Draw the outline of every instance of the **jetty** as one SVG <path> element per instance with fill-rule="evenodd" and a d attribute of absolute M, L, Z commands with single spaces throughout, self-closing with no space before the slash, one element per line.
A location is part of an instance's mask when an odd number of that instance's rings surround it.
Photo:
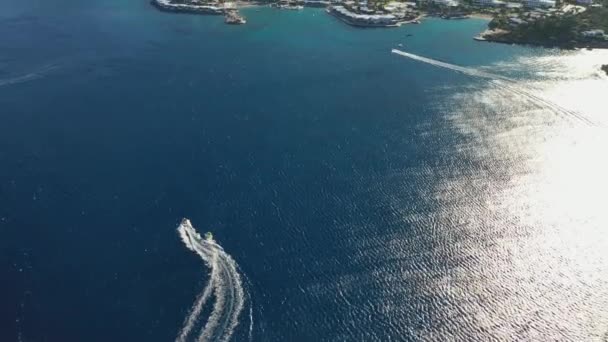
<path fill-rule="evenodd" d="M 220 15 L 224 13 L 224 7 L 217 3 L 206 3 L 198 1 L 191 1 L 169 0 L 152 0 L 151 3 L 157 8 L 162 11 L 170 12 L 203 14 Z"/>

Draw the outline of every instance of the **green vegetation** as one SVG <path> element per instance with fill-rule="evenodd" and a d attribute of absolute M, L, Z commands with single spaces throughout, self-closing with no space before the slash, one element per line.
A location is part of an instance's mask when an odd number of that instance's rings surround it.
<path fill-rule="evenodd" d="M 579 15 L 581 25 L 586 29 L 604 29 L 608 34 L 608 0 L 604 2 L 603 7 L 597 8 L 590 8 L 583 13 Z"/>
<path fill-rule="evenodd" d="M 608 47 L 608 41 L 603 37 L 584 37 L 581 32 L 592 30 L 601 29 L 608 33 L 608 7 L 589 7 L 585 12 L 578 14 L 570 14 L 550 15 L 539 18 L 531 18 L 520 12 L 518 18 L 526 22 L 518 25 L 511 25 L 509 15 L 505 13 L 497 15 L 489 24 L 489 29 L 501 29 L 509 32 L 493 38 L 500 41 L 549 46 L 556 46 L 565 48 L 584 47 Z"/>
<path fill-rule="evenodd" d="M 608 64 L 604 65 L 603 64 L 601 68 L 608 76 Z"/>
<path fill-rule="evenodd" d="M 567 15 L 562 17 L 551 17 L 538 20 L 526 25 L 521 25 L 512 31 L 512 33 L 515 39 L 523 41 L 538 42 L 536 43 L 546 42 L 552 45 L 575 45 L 578 34 L 577 23 L 575 16 L 571 15 Z"/>
<path fill-rule="evenodd" d="M 382 9 L 391 1 L 389 0 L 368 0 L 368 6 L 369 8 L 378 9 Z M 360 1 L 355 2 L 358 4 L 359 2 Z"/>

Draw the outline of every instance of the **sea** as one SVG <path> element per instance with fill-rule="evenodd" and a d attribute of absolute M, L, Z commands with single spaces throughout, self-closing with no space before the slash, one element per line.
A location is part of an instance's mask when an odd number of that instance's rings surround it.
<path fill-rule="evenodd" d="M 606 50 L 569 51 L 473 41 L 489 22 L 483 19 L 449 20 L 426 18 L 421 24 L 388 29 L 362 29 L 346 25 L 319 8 L 294 11 L 260 7 L 242 9 L 247 25 L 225 26 L 222 17 L 159 12 L 146 0 L 3 0 L 0 4 L 0 341 L 430 341 L 606 341 L 608 337 L 608 112 L 606 102 L 608 79 L 599 69 L 608 62 Z"/>

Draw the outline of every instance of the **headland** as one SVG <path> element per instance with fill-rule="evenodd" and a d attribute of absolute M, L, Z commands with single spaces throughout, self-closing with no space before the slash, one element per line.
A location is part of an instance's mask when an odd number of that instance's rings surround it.
<path fill-rule="evenodd" d="M 178 0 L 152 0 L 151 3 L 160 10 L 163 11 L 181 13 L 207 14 L 216 15 L 220 15 L 224 13 L 224 6 L 219 3 L 211 2 L 186 1 Z"/>
<path fill-rule="evenodd" d="M 239 6 L 238 3 L 230 2 L 221 2 L 216 0 L 210 1 L 184 0 L 152 0 L 151 3 L 157 8 L 162 11 L 180 13 L 202 14 L 209 15 L 225 15 L 225 24 L 245 24 L 246 22 L 245 18 L 238 11 Z"/>
<path fill-rule="evenodd" d="M 552 0 L 539 0 L 538 4 L 533 7 L 531 2 L 524 3 L 522 7 L 500 7 L 493 12 L 493 17 L 488 26 L 488 30 L 480 34 L 476 39 L 494 42 L 514 44 L 521 44 L 548 47 L 555 47 L 563 49 L 586 48 L 608 48 L 608 1 L 604 4 L 595 4 L 590 0 L 578 0 L 579 4 L 563 2 L 558 5 Z"/>

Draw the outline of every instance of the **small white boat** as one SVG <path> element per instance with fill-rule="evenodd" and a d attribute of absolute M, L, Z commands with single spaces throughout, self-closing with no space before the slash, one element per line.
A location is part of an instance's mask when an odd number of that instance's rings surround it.
<path fill-rule="evenodd" d="M 213 236 L 211 232 L 206 232 L 205 235 L 205 240 L 208 241 L 213 241 Z"/>

